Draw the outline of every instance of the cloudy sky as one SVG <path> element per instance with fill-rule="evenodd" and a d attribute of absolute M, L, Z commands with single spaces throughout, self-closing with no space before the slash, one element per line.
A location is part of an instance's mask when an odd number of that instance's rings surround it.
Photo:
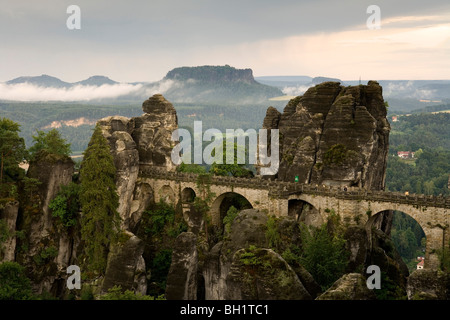
<path fill-rule="evenodd" d="M 239 68 L 252 68 L 255 76 L 282 75 L 302 75 L 335 77 L 343 80 L 372 79 L 376 80 L 395 79 L 450 79 L 450 2 L 446 0 L 402 0 L 398 1 L 376 0 L 296 0 L 292 1 L 244 0 L 130 0 L 126 1 L 104 0 L 60 0 L 18 1 L 0 0 L 0 82 L 21 76 L 48 74 L 69 82 L 75 82 L 93 75 L 105 75 L 119 82 L 158 81 L 172 68 L 183 66 L 208 65 L 229 65 Z M 68 5 L 77 4 L 81 10 L 81 30 L 69 30 L 66 25 Z M 366 22 L 371 15 L 365 11 L 373 3 L 381 8 L 381 29 L 368 29 Z"/>

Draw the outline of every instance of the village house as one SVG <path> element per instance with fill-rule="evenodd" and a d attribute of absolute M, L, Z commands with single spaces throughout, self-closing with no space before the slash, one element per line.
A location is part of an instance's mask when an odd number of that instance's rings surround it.
<path fill-rule="evenodd" d="M 398 151 L 397 154 L 397 156 L 403 159 L 411 159 L 415 157 L 415 152 L 405 151 Z"/>
<path fill-rule="evenodd" d="M 418 262 L 419 261 L 417 265 L 417 270 L 423 269 L 424 265 L 424 262 L 425 258 L 423 257 L 417 257 Z"/>

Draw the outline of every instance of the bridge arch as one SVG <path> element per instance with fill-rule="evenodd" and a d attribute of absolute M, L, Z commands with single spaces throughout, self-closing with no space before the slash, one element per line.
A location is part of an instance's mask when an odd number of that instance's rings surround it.
<path fill-rule="evenodd" d="M 164 185 L 159 189 L 158 194 L 159 199 L 157 200 L 162 200 L 173 205 L 177 204 L 176 203 L 176 196 L 174 191 L 170 185 Z"/>
<path fill-rule="evenodd" d="M 249 200 L 241 194 L 234 192 L 224 192 L 215 199 L 212 204 L 210 208 L 210 212 L 212 219 L 213 224 L 217 226 L 222 226 L 222 221 L 230 207 L 233 206 L 239 210 L 250 209 L 254 207 Z"/>
<path fill-rule="evenodd" d="M 445 234 L 442 230 L 431 225 L 423 214 L 421 216 L 419 207 L 415 208 L 404 208 L 387 206 L 382 209 L 378 208 L 374 210 L 369 210 L 365 213 L 369 215 L 369 218 L 366 223 L 366 228 L 374 228 L 379 229 L 391 236 L 391 240 L 396 243 L 395 235 L 393 234 L 393 230 L 385 230 L 386 220 L 395 219 L 397 215 L 404 215 L 415 221 L 419 225 L 425 239 L 425 252 L 424 252 L 416 257 L 411 257 L 411 259 L 421 257 L 425 257 L 424 266 L 427 268 L 431 267 L 433 268 L 438 265 L 438 258 L 436 253 L 436 249 L 441 249 Z M 403 260 L 407 264 L 413 262 L 405 260 L 407 259 L 402 252 L 401 246 L 396 248 Z M 397 245 L 403 245 L 397 241 Z"/>
<path fill-rule="evenodd" d="M 318 227 L 324 223 L 324 219 L 317 208 L 309 202 L 302 199 L 288 199 L 288 216 L 294 217 L 298 221 L 307 225 L 310 226 Z"/>
<path fill-rule="evenodd" d="M 288 215 L 294 217 L 298 221 L 306 224 L 311 226 L 318 227 L 322 225 L 326 220 L 327 214 L 323 212 L 320 204 L 315 197 L 307 194 L 302 194 L 298 195 L 293 195 L 288 198 Z"/>
<path fill-rule="evenodd" d="M 185 187 L 181 192 L 181 199 L 182 203 L 193 203 L 196 197 L 196 193 L 193 189 L 189 187 Z"/>

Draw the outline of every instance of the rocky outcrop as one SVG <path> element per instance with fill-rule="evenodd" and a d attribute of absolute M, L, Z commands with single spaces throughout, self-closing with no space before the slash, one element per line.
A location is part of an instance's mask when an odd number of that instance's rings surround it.
<path fill-rule="evenodd" d="M 422 269 L 420 270 L 415 270 L 408 278 L 407 285 L 407 289 L 406 289 L 408 300 L 446 300 L 450 299 L 450 275 L 441 271 L 433 270 Z"/>
<path fill-rule="evenodd" d="M 116 169 L 116 180 L 117 192 L 119 196 L 119 204 L 118 211 L 124 225 L 124 229 L 127 229 L 130 216 L 131 205 L 136 182 L 139 172 L 139 157 L 136 145 L 129 132 L 129 119 L 118 116 L 114 116 L 99 120 L 98 124 L 102 129 L 102 133 L 108 141 L 110 145 Z"/>
<path fill-rule="evenodd" d="M 234 255 L 228 276 L 226 280 L 227 288 L 225 298 L 232 300 L 311 300 L 311 296 L 307 291 L 294 271 L 284 259 L 277 253 L 270 249 L 248 247 L 250 248 L 238 250 Z"/>
<path fill-rule="evenodd" d="M 346 229 L 344 236 L 346 243 L 346 247 L 349 253 L 348 263 L 346 271 L 352 273 L 362 268 L 363 272 L 371 265 L 377 265 L 384 272 L 386 277 L 393 281 L 398 288 L 398 293 L 404 293 L 406 289 L 406 283 L 409 273 L 408 268 L 395 248 L 394 244 L 388 235 L 382 231 L 374 228 L 365 228 L 358 226 L 351 226 Z"/>
<path fill-rule="evenodd" d="M 202 272 L 205 284 L 205 299 L 210 300 L 235 299 L 276 299 L 309 300 L 316 296 L 320 290 L 311 275 L 301 265 L 291 266 L 277 253 L 269 248 L 269 243 L 266 236 L 268 218 L 266 213 L 253 209 L 248 209 L 241 211 L 231 224 L 231 230 L 224 240 L 215 245 L 206 256 Z M 295 227 L 289 230 L 288 225 L 295 225 L 295 221 L 288 219 L 290 221 L 280 221 L 279 226 L 283 233 L 283 238 L 286 243 L 295 243 Z"/>
<path fill-rule="evenodd" d="M 338 280 L 326 291 L 315 300 L 374 300 L 377 298 L 372 290 L 368 289 L 365 278 L 361 274 L 357 273 L 344 274 L 339 280 Z"/>
<path fill-rule="evenodd" d="M 294 181 L 294 177 L 298 175 L 300 183 L 315 184 L 356 186 L 365 188 L 378 190 L 383 188 L 388 151 L 388 138 L 390 127 L 386 117 L 386 109 L 383 98 L 381 85 L 374 81 L 369 81 L 368 85 L 344 87 L 337 82 L 325 82 L 307 90 L 304 95 L 291 100 L 286 106 L 281 115 L 269 108 L 262 127 L 269 129 L 279 129 L 280 135 L 280 167 L 278 173 L 278 179 L 286 181 Z"/>
<path fill-rule="evenodd" d="M 197 238 L 193 232 L 184 232 L 179 235 L 176 240 L 172 257 L 172 262 L 167 279 L 166 294 L 166 298 L 169 300 L 196 300 L 197 296 L 197 275 L 198 255 L 196 243 Z"/>
<path fill-rule="evenodd" d="M 68 234 L 68 230 L 57 224 L 48 206 L 58 193 L 62 186 L 67 185 L 71 182 L 74 171 L 74 164 L 71 159 L 52 155 L 45 155 L 30 164 L 27 174 L 28 178 L 38 179 L 41 183 L 33 196 L 25 195 L 25 199 L 21 203 L 17 225 L 17 230 L 20 230 L 23 236 L 18 239 L 16 251 L 16 261 L 26 267 L 28 274 L 33 281 L 33 288 L 35 293 L 50 292 L 59 297 L 65 289 L 64 282 L 66 276 L 66 269 L 77 255 L 76 250 L 77 246 L 80 242 L 79 235 L 74 233 Z"/>
<path fill-rule="evenodd" d="M 205 284 L 205 298 L 208 300 L 220 300 L 225 299 L 228 289 L 227 281 L 231 266 L 234 253 L 243 248 L 253 245 L 259 248 L 269 247 L 265 236 L 266 226 L 268 217 L 265 213 L 252 209 L 241 211 L 231 224 L 231 231 L 227 238 L 214 246 L 210 251 L 205 258 L 203 273 Z"/>
<path fill-rule="evenodd" d="M 0 223 L 4 223 L 3 228 L 0 232 L 6 232 L 0 235 L 1 242 L 0 243 L 0 262 L 11 261 L 15 261 L 16 238 L 15 233 L 19 207 L 19 201 L 12 201 L 5 204 L 3 208 L 0 208 Z"/>
<path fill-rule="evenodd" d="M 63 185 L 67 185 L 71 182 L 74 171 L 74 163 L 71 158 L 59 157 L 55 157 L 52 155 L 46 155 L 41 157 L 38 161 L 31 161 L 27 174 L 27 177 L 37 179 L 42 183 L 39 186 L 38 191 L 41 201 L 41 208 L 44 213 L 45 217 L 42 228 L 43 233 L 51 227 L 51 217 L 48 206 Z"/>
<path fill-rule="evenodd" d="M 106 272 L 102 287 L 103 293 L 115 285 L 121 285 L 123 290 L 131 289 L 137 292 L 146 293 L 146 268 L 143 256 L 144 244 L 134 233 L 137 229 L 143 213 L 154 200 L 153 190 L 148 184 L 139 179 L 139 171 L 148 167 L 157 168 L 168 171 L 172 171 L 176 168 L 171 159 L 171 153 L 173 146 L 172 133 L 178 126 L 177 116 L 173 105 L 160 94 L 155 94 L 144 102 L 142 106 L 144 112 L 142 116 L 131 118 L 116 116 L 107 117 L 99 120 L 97 124 L 102 130 L 104 137 L 108 140 L 116 169 L 116 186 L 119 197 L 119 204 L 118 211 L 122 221 L 121 229 L 123 233 L 128 235 L 129 239 L 124 244 L 115 246 L 109 254 Z"/>
<path fill-rule="evenodd" d="M 171 138 L 172 132 L 178 128 L 178 123 L 176 111 L 172 104 L 165 99 L 162 95 L 156 94 L 143 103 L 143 111 L 146 113 L 140 117 L 132 118 L 131 120 L 132 130 L 131 135 L 136 144 L 139 154 L 139 162 L 140 166 L 149 166 L 162 168 L 172 172 L 176 167 L 173 163 L 170 156 L 174 143 Z"/>
<path fill-rule="evenodd" d="M 172 133 L 178 126 L 176 112 L 172 104 L 161 95 L 157 94 L 144 101 L 142 106 L 144 113 L 141 117 L 128 118 L 117 116 L 107 117 L 99 120 L 97 124 L 102 128 L 102 133 L 109 142 L 117 171 L 116 182 L 117 190 L 120 198 L 118 211 L 123 221 L 123 228 L 127 230 L 133 229 L 144 209 L 141 204 L 153 199 L 141 199 L 143 195 L 141 191 L 147 187 L 137 182 L 140 169 L 147 167 L 155 167 L 169 171 L 173 171 L 176 167 L 171 160 L 171 152 L 174 145 L 171 137 Z"/>
<path fill-rule="evenodd" d="M 144 288 L 140 287 L 142 284 L 140 280 L 140 276 L 145 277 L 145 272 L 140 265 L 143 259 L 142 254 L 144 250 L 144 245 L 143 241 L 134 235 L 128 232 L 123 232 L 119 239 L 119 242 L 111 248 L 108 258 L 107 266 L 102 285 L 102 291 L 106 292 L 115 286 L 121 286 L 122 290 L 131 290 L 141 292 L 146 290 L 145 282 L 143 283 Z"/>

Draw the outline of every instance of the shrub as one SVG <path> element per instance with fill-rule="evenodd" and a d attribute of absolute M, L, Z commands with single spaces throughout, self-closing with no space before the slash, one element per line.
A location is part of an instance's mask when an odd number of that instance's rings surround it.
<path fill-rule="evenodd" d="M 338 279 L 343 275 L 348 262 L 347 258 L 348 254 L 345 247 L 345 241 L 340 231 L 339 226 L 335 227 L 336 232 L 331 234 L 328 230 L 328 222 L 318 228 L 308 227 L 302 223 L 301 227 L 302 253 L 300 257 L 300 262 L 308 271 L 322 288 L 323 292 L 327 289 Z"/>
<path fill-rule="evenodd" d="M 280 235 L 277 228 L 277 222 L 275 217 L 274 216 L 270 216 L 267 221 L 266 228 L 267 226 L 266 234 L 265 234 L 268 241 L 269 247 L 272 248 L 276 249 L 279 247 L 281 240 Z"/>
<path fill-rule="evenodd" d="M 64 227 L 71 227 L 77 224 L 77 216 L 80 209 L 79 194 L 80 186 L 74 183 L 70 183 L 69 185 L 62 187 L 60 191 L 54 199 L 50 202 L 49 207 L 52 211 L 52 216 L 59 218 Z"/>
<path fill-rule="evenodd" d="M 150 296 L 144 295 L 143 295 L 139 293 L 135 293 L 131 290 L 127 290 L 123 291 L 121 287 L 116 285 L 108 290 L 108 293 L 100 297 L 101 300 L 154 300 L 156 299 Z"/>
<path fill-rule="evenodd" d="M 237 216 L 239 212 L 240 211 L 233 206 L 231 206 L 228 210 L 225 217 L 223 219 L 224 228 L 225 234 L 229 234 L 231 231 L 231 227 L 232 223 Z"/>
<path fill-rule="evenodd" d="M 15 262 L 5 262 L 0 265 L 0 300 L 28 300 L 32 298 L 31 285 L 30 279 L 26 276 L 25 272 L 25 268 L 19 264 Z"/>

